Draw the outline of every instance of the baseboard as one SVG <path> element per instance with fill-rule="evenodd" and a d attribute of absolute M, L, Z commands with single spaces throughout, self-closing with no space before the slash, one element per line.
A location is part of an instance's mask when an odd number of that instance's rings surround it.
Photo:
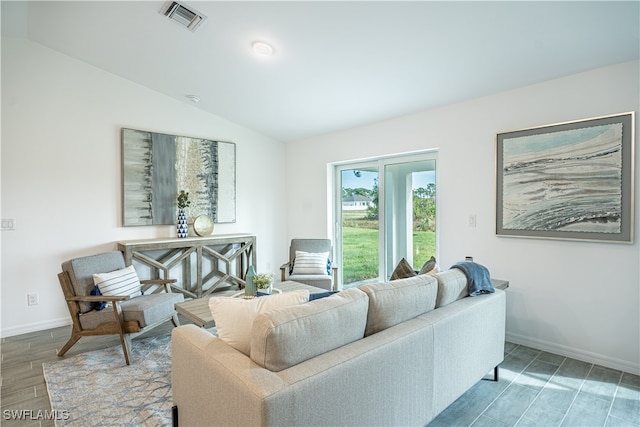
<path fill-rule="evenodd" d="M 640 376 L 640 367 L 632 362 L 574 348 L 514 333 L 506 332 L 506 341 L 526 346 L 571 358 L 630 373 Z"/>
<path fill-rule="evenodd" d="M 58 327 L 67 326 L 72 324 L 71 319 L 67 316 L 62 318 L 40 322 L 29 323 L 29 324 L 6 328 L 2 329 L 0 333 L 0 337 L 4 338 L 27 333 L 40 331 L 54 328 Z"/>

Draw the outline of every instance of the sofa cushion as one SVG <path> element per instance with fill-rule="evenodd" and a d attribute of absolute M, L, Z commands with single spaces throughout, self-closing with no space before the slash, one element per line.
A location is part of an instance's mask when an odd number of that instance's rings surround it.
<path fill-rule="evenodd" d="M 309 359 L 363 338 L 366 324 L 368 305 L 367 295 L 356 288 L 351 288 L 327 297 L 303 304 L 275 310 L 257 316 L 253 325 L 250 356 L 254 362 L 271 371 L 278 372 Z"/>
<path fill-rule="evenodd" d="M 254 320 L 258 314 L 293 305 L 298 305 L 308 301 L 310 293 L 306 290 L 301 290 L 249 299 L 229 297 L 213 297 L 209 299 L 209 307 L 216 325 L 219 338 L 234 348 L 249 356 L 251 343 L 251 331 Z"/>
<path fill-rule="evenodd" d="M 369 285 L 362 285 L 358 287 L 369 296 L 369 308 L 365 336 L 371 335 L 434 309 L 437 295 L 437 281 L 432 275 L 419 275 L 417 276 L 388 282 Z"/>
<path fill-rule="evenodd" d="M 438 287 L 438 293 L 436 303 L 436 308 L 450 304 L 460 299 L 468 296 L 467 278 L 461 270 L 457 269 L 450 269 L 436 274 L 433 276 L 437 279 Z"/>

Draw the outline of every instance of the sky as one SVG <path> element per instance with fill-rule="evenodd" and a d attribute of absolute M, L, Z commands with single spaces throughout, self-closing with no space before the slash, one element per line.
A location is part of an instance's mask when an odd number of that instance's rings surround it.
<path fill-rule="evenodd" d="M 378 172 L 364 171 L 360 171 L 360 177 L 356 177 L 352 170 L 347 170 L 342 173 L 342 177 L 343 181 L 342 186 L 344 188 L 361 188 L 372 189 L 374 184 L 374 179 L 378 177 Z M 426 188 L 428 183 L 435 183 L 435 171 L 417 173 L 413 184 L 413 188 Z"/>

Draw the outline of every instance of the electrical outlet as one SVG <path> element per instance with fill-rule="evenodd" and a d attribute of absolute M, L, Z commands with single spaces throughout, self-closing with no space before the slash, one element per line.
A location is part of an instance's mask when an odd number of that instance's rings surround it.
<path fill-rule="evenodd" d="M 39 297 L 38 293 L 28 293 L 27 296 L 28 300 L 28 304 L 29 306 L 38 305 L 39 303 Z"/>

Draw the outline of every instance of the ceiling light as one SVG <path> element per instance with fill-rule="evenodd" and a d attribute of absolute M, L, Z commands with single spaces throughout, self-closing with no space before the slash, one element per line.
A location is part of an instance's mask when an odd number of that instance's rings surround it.
<path fill-rule="evenodd" d="M 252 46 L 255 53 L 262 56 L 270 56 L 273 54 L 274 50 L 272 46 L 264 42 L 259 41 L 255 41 Z"/>
<path fill-rule="evenodd" d="M 190 100 L 191 102 L 196 103 L 196 104 L 200 102 L 200 97 L 199 97 L 195 95 L 186 95 L 186 98 Z"/>

